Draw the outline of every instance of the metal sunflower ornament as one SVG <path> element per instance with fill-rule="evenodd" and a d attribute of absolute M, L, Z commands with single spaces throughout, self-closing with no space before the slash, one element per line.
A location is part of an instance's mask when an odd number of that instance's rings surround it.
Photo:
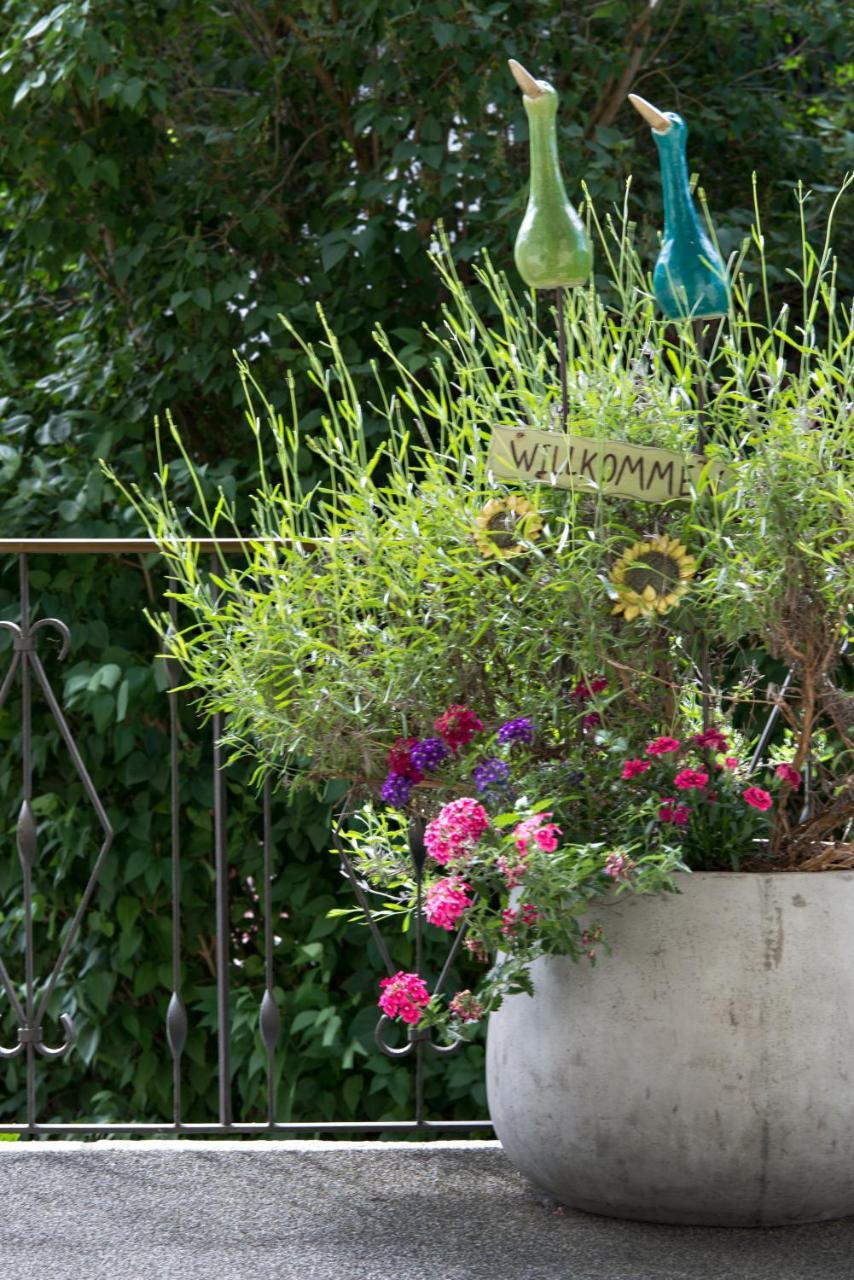
<path fill-rule="evenodd" d="M 611 569 L 610 578 L 617 601 L 611 613 L 622 614 L 627 622 L 639 618 L 666 614 L 685 595 L 696 572 L 696 561 L 678 539 L 663 535 L 653 535 L 634 544 L 618 559 Z"/>
<path fill-rule="evenodd" d="M 543 526 L 541 518 L 531 503 L 519 495 L 511 495 L 504 498 L 493 498 L 488 501 L 476 519 L 477 531 L 474 536 L 477 545 L 483 555 L 506 559 L 525 553 L 530 542 L 538 538 Z"/>

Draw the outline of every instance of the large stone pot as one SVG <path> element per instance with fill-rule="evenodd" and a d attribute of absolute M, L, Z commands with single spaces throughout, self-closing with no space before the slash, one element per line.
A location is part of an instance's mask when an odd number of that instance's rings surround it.
<path fill-rule="evenodd" d="M 595 1213 L 660 1222 L 732 1225 L 766 1225 L 815 1221 L 854 1214 L 854 873 L 714 874 L 678 875 L 679 895 L 620 898 L 597 911 L 613 950 L 593 967 L 557 958 L 540 959 L 534 967 L 535 996 L 511 996 L 489 1022 L 487 1073 L 491 1117 L 508 1157 L 520 1170 L 561 1202 Z"/>

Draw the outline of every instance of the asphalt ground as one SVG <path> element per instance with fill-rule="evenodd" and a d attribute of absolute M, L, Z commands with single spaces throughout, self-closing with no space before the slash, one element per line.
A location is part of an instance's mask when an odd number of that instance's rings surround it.
<path fill-rule="evenodd" d="M 0 1279 L 5 1280 L 302 1280 L 854 1280 L 854 1218 L 807 1226 L 755 1230 L 660 1226 L 585 1215 L 557 1205 L 512 1169 L 496 1143 L 173 1142 L 144 1141 L 0 1143 Z"/>

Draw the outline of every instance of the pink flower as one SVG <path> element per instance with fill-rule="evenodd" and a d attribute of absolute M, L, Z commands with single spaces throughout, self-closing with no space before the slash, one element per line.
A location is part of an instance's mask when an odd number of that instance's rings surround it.
<path fill-rule="evenodd" d="M 725 757 L 724 764 L 727 769 L 734 770 L 738 768 L 740 761 L 735 757 Z"/>
<path fill-rule="evenodd" d="M 462 797 L 445 805 L 434 820 L 427 825 L 424 838 L 426 851 L 439 865 L 445 865 L 452 860 L 466 857 L 489 826 L 489 819 L 484 807 L 471 797 Z"/>
<path fill-rule="evenodd" d="M 557 837 L 562 833 L 562 829 L 553 823 L 549 823 L 533 831 L 533 840 L 546 852 L 553 852 L 557 849 L 559 841 Z"/>
<path fill-rule="evenodd" d="M 622 780 L 630 780 L 639 775 L 645 772 L 651 767 L 649 762 L 639 759 L 631 759 L 624 762 L 621 776 Z"/>
<path fill-rule="evenodd" d="M 662 799 L 658 816 L 660 821 L 664 823 L 673 823 L 680 826 L 685 826 L 689 821 L 691 812 L 690 807 L 677 802 L 676 798 L 668 797 Z"/>
<path fill-rule="evenodd" d="M 789 785 L 795 790 L 799 789 L 801 781 L 801 773 L 789 763 L 782 763 L 775 768 L 776 776 Z"/>
<path fill-rule="evenodd" d="M 634 861 L 623 854 L 612 852 L 607 856 L 604 866 L 604 873 L 615 881 L 629 879 L 631 871 L 636 865 Z"/>
<path fill-rule="evenodd" d="M 601 716 L 597 713 L 593 712 L 582 717 L 581 724 L 583 729 L 591 729 L 600 726 L 602 722 Z"/>
<path fill-rule="evenodd" d="M 527 868 L 527 853 L 520 853 L 518 858 L 514 861 L 503 855 L 497 859 L 497 868 L 504 880 L 507 888 L 512 889 L 520 886 Z"/>
<path fill-rule="evenodd" d="M 470 990 L 466 989 L 457 993 L 449 1002 L 448 1009 L 463 1022 L 475 1022 L 482 1018 L 485 1011 L 483 1007 Z"/>
<path fill-rule="evenodd" d="M 472 955 L 475 960 L 483 964 L 488 963 L 489 955 L 481 938 L 469 936 L 464 939 L 463 945 L 468 952 Z"/>
<path fill-rule="evenodd" d="M 681 741 L 667 736 L 661 736 L 648 744 L 646 751 L 646 755 L 658 755 L 676 752 L 681 749 Z"/>
<path fill-rule="evenodd" d="M 771 808 L 773 804 L 773 800 L 770 794 L 763 789 L 752 785 L 743 792 L 743 798 L 748 805 L 761 811 L 766 811 Z"/>
<path fill-rule="evenodd" d="M 467 746 L 475 735 L 483 729 L 483 724 L 479 717 L 463 704 L 451 704 L 443 714 L 434 723 L 434 727 L 451 750 L 455 752 L 461 747 Z"/>
<path fill-rule="evenodd" d="M 686 768 L 676 774 L 673 784 L 677 789 L 681 790 L 700 789 L 706 786 L 709 780 L 709 775 L 705 771 Z"/>
<path fill-rule="evenodd" d="M 518 823 L 512 833 L 516 848 L 523 855 L 530 852 L 529 846 L 532 839 L 546 852 L 553 852 L 557 847 L 558 842 L 556 836 L 562 834 L 562 830 L 556 824 L 546 821 L 553 816 L 551 812 L 545 812 L 534 815 Z"/>
<path fill-rule="evenodd" d="M 425 896 L 425 916 L 428 922 L 448 931 L 453 930 L 464 913 L 472 904 L 473 899 L 469 897 L 470 887 L 461 877 L 452 876 L 440 879 L 428 887 Z"/>
<path fill-rule="evenodd" d="M 415 1025 L 420 1021 L 421 1011 L 430 1004 L 430 995 L 425 983 L 417 974 L 400 971 L 393 976 L 382 979 L 380 983 L 381 994 L 378 1003 L 384 1014 L 391 1018 L 400 1018 L 404 1023 Z"/>
<path fill-rule="evenodd" d="M 710 729 L 694 736 L 692 740 L 696 746 L 722 752 L 726 750 L 728 746 L 728 741 L 724 735 L 718 730 L 714 729 Z"/>
<path fill-rule="evenodd" d="M 502 913 L 502 934 L 509 936 L 516 932 L 518 927 L 533 927 L 542 917 L 533 904 L 525 903 L 520 906 L 518 911 L 511 908 L 505 909 Z"/>

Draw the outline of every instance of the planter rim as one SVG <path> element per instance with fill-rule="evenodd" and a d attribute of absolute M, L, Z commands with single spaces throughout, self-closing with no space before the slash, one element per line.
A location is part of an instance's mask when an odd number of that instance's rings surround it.
<path fill-rule="evenodd" d="M 821 870 L 809 871 L 787 870 L 741 871 L 737 872 L 724 870 L 714 871 L 678 871 L 673 873 L 674 880 L 681 883 L 691 880 L 713 881 L 725 881 L 767 879 L 778 880 L 818 880 L 824 878 L 846 878 L 854 881 L 854 868 L 826 868 Z M 642 897 L 651 895 L 639 894 L 635 895 L 620 895 L 621 897 L 630 896 Z"/>

